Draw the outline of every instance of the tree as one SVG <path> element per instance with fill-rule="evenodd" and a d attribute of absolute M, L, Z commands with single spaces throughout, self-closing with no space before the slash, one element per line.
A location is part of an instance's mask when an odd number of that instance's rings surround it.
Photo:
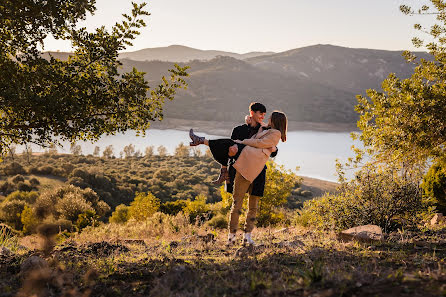
<path fill-rule="evenodd" d="M 100 148 L 99 146 L 95 146 L 93 153 L 93 156 L 98 157 L 100 154 Z"/>
<path fill-rule="evenodd" d="M 74 155 L 80 155 L 82 154 L 82 150 L 81 146 L 76 144 L 77 143 L 71 143 L 70 148 L 71 153 Z"/>
<path fill-rule="evenodd" d="M 187 146 L 182 142 L 175 148 L 175 156 L 180 157 L 182 158 L 187 157 L 190 155 L 190 148 Z"/>
<path fill-rule="evenodd" d="M 436 19 L 429 29 L 419 24 L 415 24 L 415 28 L 429 34 L 432 41 L 425 46 L 432 56 L 432 60 L 417 59 L 416 55 L 407 51 L 403 54 L 407 61 L 412 63 L 416 66 L 410 78 L 400 79 L 395 74 L 391 74 L 382 82 L 382 91 L 372 90 L 367 90 L 367 97 L 357 95 L 358 103 L 356 109 L 360 116 L 358 127 L 363 131 L 359 137 L 377 160 L 386 163 L 392 163 L 399 162 L 407 164 L 423 163 L 429 159 L 444 156 L 446 151 L 446 66 L 446 0 L 430 0 L 432 7 L 424 5 L 416 12 L 410 7 L 403 4 L 400 8 L 402 12 L 409 15 L 418 14 L 435 16 Z M 423 47 L 424 43 L 420 38 L 416 37 L 412 43 L 417 47 Z"/>
<path fill-rule="evenodd" d="M 167 148 L 165 146 L 161 145 L 157 148 L 158 154 L 160 156 L 166 156 L 167 154 Z"/>
<path fill-rule="evenodd" d="M 143 18 L 150 14 L 144 9 L 146 4 L 134 4 L 130 15 L 123 14 L 124 21 L 115 24 L 110 30 L 101 27 L 90 33 L 84 28 L 78 28 L 77 23 L 95 10 L 95 0 L 69 0 L 23 1 L 3 0 L 0 6 L 0 100 L 0 156 L 4 155 L 9 144 L 33 143 L 44 146 L 66 140 L 73 142 L 77 140 L 87 140 L 94 141 L 104 134 L 112 134 L 132 129 L 143 134 L 149 127 L 151 121 L 163 119 L 163 104 L 166 99 L 172 100 L 177 90 L 186 86 L 185 77 L 187 67 L 182 68 L 177 65 L 170 71 L 170 78 L 163 77 L 160 84 L 155 88 L 150 88 L 144 74 L 135 69 L 124 73 L 119 73 L 118 53 L 126 48 L 145 25 Z M 58 39 L 71 41 L 74 51 L 66 60 L 60 60 L 49 54 L 42 54 L 41 50 L 45 45 L 44 41 L 48 35 Z"/>
<path fill-rule="evenodd" d="M 125 146 L 123 149 L 124 154 L 126 158 L 132 157 L 135 153 L 135 146 L 132 144 L 128 144 L 130 145 Z"/>
<path fill-rule="evenodd" d="M 145 155 L 146 157 L 150 157 L 153 156 L 154 152 L 154 148 L 153 146 L 149 146 L 145 148 Z"/>
<path fill-rule="evenodd" d="M 108 159 L 112 158 L 113 154 L 114 154 L 113 149 L 113 145 L 110 145 L 106 146 L 106 147 L 103 152 L 103 157 Z"/>

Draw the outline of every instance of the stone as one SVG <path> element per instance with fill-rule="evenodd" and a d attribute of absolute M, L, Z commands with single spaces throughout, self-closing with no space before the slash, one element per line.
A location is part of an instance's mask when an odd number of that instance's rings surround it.
<path fill-rule="evenodd" d="M 32 271 L 40 269 L 43 269 L 48 267 L 48 265 L 47 261 L 37 256 L 32 256 L 23 261 L 23 262 L 20 267 L 22 268 L 20 270 L 22 274 L 27 274 Z"/>
<path fill-rule="evenodd" d="M 431 222 L 430 222 L 432 226 L 435 225 L 439 224 L 445 221 L 445 218 L 442 213 L 436 213 L 431 220 Z"/>
<path fill-rule="evenodd" d="M 379 226 L 373 225 L 362 225 L 364 226 L 359 226 L 348 229 L 343 231 L 339 234 L 338 233 L 338 238 L 342 239 L 343 240 L 355 240 L 367 242 L 379 241 L 383 240 L 383 234 L 382 230 Z"/>

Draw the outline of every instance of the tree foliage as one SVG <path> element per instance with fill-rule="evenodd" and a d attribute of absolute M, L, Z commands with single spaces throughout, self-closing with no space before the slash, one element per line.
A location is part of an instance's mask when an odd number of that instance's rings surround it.
<path fill-rule="evenodd" d="M 146 4 L 134 4 L 130 15 L 124 14 L 123 21 L 114 25 L 111 30 L 101 27 L 92 32 L 76 27 L 79 21 L 85 19 L 87 14 L 95 12 L 95 0 L 69 0 L 21 1 L 5 0 L 0 3 L 0 102 L 0 156 L 5 154 L 8 145 L 15 144 L 35 143 L 46 146 L 64 139 L 73 142 L 77 140 L 96 140 L 103 134 L 112 134 L 132 129 L 144 134 L 151 121 L 163 119 L 162 105 L 166 99 L 172 100 L 178 88 L 185 87 L 186 68 L 175 65 L 175 69 L 169 70 L 171 74 L 170 78 L 163 78 L 157 87 L 151 89 L 144 77 L 144 73 L 136 70 L 119 74 L 118 52 L 125 49 L 139 33 L 140 28 L 146 26 L 143 18 L 150 14 L 144 8 Z M 75 52 L 66 60 L 58 60 L 51 55 L 44 57 L 41 50 L 45 45 L 44 39 L 49 36 L 71 42 Z"/>
<path fill-rule="evenodd" d="M 404 54 L 406 60 L 416 66 L 412 75 L 406 79 L 399 79 L 395 74 L 391 74 L 382 82 L 382 91 L 372 90 L 367 90 L 367 97 L 357 95 L 358 103 L 356 109 L 360 114 L 358 125 L 362 132 L 360 138 L 364 143 L 379 160 L 390 163 L 400 162 L 407 164 L 414 164 L 445 155 L 446 145 L 446 42 L 446 2 L 442 0 L 430 0 L 431 6 L 423 6 L 417 10 L 404 4 L 400 8 L 402 12 L 409 15 L 418 14 L 430 16 L 435 16 L 435 22 L 427 29 L 421 24 L 415 24 L 414 28 L 428 34 L 431 41 L 425 45 L 422 39 L 418 37 L 413 38 L 414 45 L 418 47 L 425 47 L 432 56 L 431 60 L 417 59 L 416 55 L 407 51 Z"/>

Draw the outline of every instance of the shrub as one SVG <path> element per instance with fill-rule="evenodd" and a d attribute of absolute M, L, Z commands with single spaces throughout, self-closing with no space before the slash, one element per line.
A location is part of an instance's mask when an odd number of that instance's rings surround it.
<path fill-rule="evenodd" d="M 58 201 L 55 208 L 57 213 L 59 217 L 75 222 L 78 218 L 79 215 L 88 211 L 94 212 L 94 208 L 92 207 L 91 203 L 85 200 L 81 193 L 76 193 L 72 192 L 64 195 L 63 198 Z"/>
<path fill-rule="evenodd" d="M 341 230 L 355 226 L 367 224 L 379 225 L 386 231 L 402 225 L 407 227 L 415 225 L 419 220 L 421 212 L 428 209 L 428 202 L 422 199 L 422 192 L 417 182 L 417 178 L 407 175 L 401 176 L 395 169 L 389 168 L 383 169 L 368 167 L 357 173 L 356 178 L 344 186 L 339 195 L 326 195 L 320 198 L 306 201 L 297 219 L 298 224 L 311 225 L 323 229 Z"/>
<path fill-rule="evenodd" d="M 37 192 L 29 192 L 15 191 L 7 196 L 5 200 L 6 201 L 14 201 L 12 200 L 24 201 L 29 204 L 34 204 L 38 197 L 39 196 Z"/>
<path fill-rule="evenodd" d="M 444 213 L 446 212 L 446 159 L 444 158 L 436 161 L 430 168 L 426 174 L 423 178 L 423 182 L 421 186 L 423 189 L 425 195 L 433 200 L 439 210 Z"/>
<path fill-rule="evenodd" d="M 116 207 L 116 208 L 109 219 L 109 222 L 112 223 L 117 223 L 121 224 L 127 222 L 129 218 L 128 211 L 129 207 L 123 204 L 121 204 Z"/>
<path fill-rule="evenodd" d="M 29 184 L 23 182 L 19 182 L 17 185 L 17 190 L 19 191 L 28 192 L 33 190 L 33 187 Z"/>
<path fill-rule="evenodd" d="M 53 174 L 54 168 L 52 166 L 46 165 L 44 166 L 42 166 L 37 169 L 38 173 L 44 175 L 49 175 Z"/>
<path fill-rule="evenodd" d="M 98 226 L 98 221 L 99 217 L 100 216 L 96 215 L 95 211 L 89 211 L 89 210 L 84 213 L 78 215 L 78 218 L 75 224 L 78 230 L 79 231 L 83 229 L 88 226 Z"/>
<path fill-rule="evenodd" d="M 5 166 L 3 169 L 5 175 L 12 175 L 25 174 L 26 172 L 21 164 L 20 164 L 16 162 L 12 162 L 10 163 L 5 165 Z"/>
<path fill-rule="evenodd" d="M 39 184 L 40 186 L 40 183 L 38 179 L 36 178 L 31 178 L 29 181 L 30 185 L 34 187 L 38 186 Z"/>
<path fill-rule="evenodd" d="M 36 228 L 39 224 L 39 220 L 36 216 L 33 209 L 27 205 L 26 204 L 21 214 L 21 222 L 23 225 L 23 230 L 25 234 L 30 234 L 35 232 Z"/>
<path fill-rule="evenodd" d="M 99 200 L 99 198 L 95 192 L 90 189 L 81 189 L 72 185 L 68 185 L 51 190 L 40 195 L 35 204 L 36 215 L 41 218 L 52 215 L 57 219 L 58 217 L 75 222 L 78 218 L 79 214 L 89 211 L 93 211 L 100 217 L 105 215 L 110 209 L 108 205 L 104 202 Z"/>
<path fill-rule="evenodd" d="M 24 182 L 25 181 L 25 177 L 24 179 L 23 175 L 19 174 L 15 176 L 11 179 L 12 182 L 16 184 L 20 182 Z"/>
<path fill-rule="evenodd" d="M 191 223 L 198 222 L 196 221 L 202 222 L 211 215 L 210 211 L 210 207 L 206 202 L 206 197 L 202 195 L 196 197 L 194 201 L 187 200 L 187 204 L 185 208 L 184 207 L 183 212 L 189 216 L 189 219 Z"/>
<path fill-rule="evenodd" d="M 144 220 L 151 216 L 159 209 L 160 203 L 159 199 L 156 198 L 152 193 L 148 192 L 147 194 L 141 193 L 137 193 L 137 194 L 133 202 L 130 204 L 128 212 L 129 218 L 132 218 L 138 221 Z"/>
<path fill-rule="evenodd" d="M 23 226 L 21 220 L 21 215 L 25 207 L 25 205 L 27 205 L 25 201 L 15 200 L 11 200 L 13 201 L 4 201 L 0 206 L 1 207 L 0 212 L 0 218 L 9 225 L 16 229 L 17 230 L 21 230 Z"/>
<path fill-rule="evenodd" d="M 222 214 L 217 214 L 219 215 L 215 216 L 209 220 L 207 224 L 211 227 L 215 228 L 216 229 L 227 229 L 228 227 L 228 221 L 227 216 Z"/>
<path fill-rule="evenodd" d="M 15 185 L 10 183 L 7 181 L 6 181 L 0 184 L 0 192 L 2 192 L 5 196 L 17 190 Z"/>
<path fill-rule="evenodd" d="M 169 201 L 164 203 L 160 205 L 160 209 L 159 210 L 163 213 L 171 215 L 175 215 L 184 209 L 187 205 L 187 201 L 185 200 L 178 200 L 176 201 Z"/>

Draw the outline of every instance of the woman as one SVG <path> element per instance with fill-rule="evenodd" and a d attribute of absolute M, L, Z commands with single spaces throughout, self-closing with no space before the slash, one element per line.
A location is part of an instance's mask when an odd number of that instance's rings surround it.
<path fill-rule="evenodd" d="M 286 116 L 283 112 L 274 111 L 271 116 L 267 127 L 261 127 L 258 132 L 252 138 L 241 141 L 237 140 L 225 139 L 210 140 L 195 135 L 191 128 L 190 135 L 192 141 L 189 145 L 194 146 L 201 144 L 208 145 L 214 157 L 222 166 L 226 165 L 229 157 L 233 157 L 236 160 L 233 166 L 237 170 L 234 182 L 233 203 L 231 210 L 229 226 L 228 243 L 232 245 L 235 241 L 236 233 L 238 225 L 239 213 L 241 209 L 245 193 L 250 191 L 250 186 L 255 178 L 260 174 L 271 154 L 280 140 L 286 142 L 287 122 Z M 249 207 L 245 224 L 245 243 L 254 244 L 251 238 L 251 232 L 253 229 L 258 205 L 258 201 L 252 201 L 250 194 Z"/>

